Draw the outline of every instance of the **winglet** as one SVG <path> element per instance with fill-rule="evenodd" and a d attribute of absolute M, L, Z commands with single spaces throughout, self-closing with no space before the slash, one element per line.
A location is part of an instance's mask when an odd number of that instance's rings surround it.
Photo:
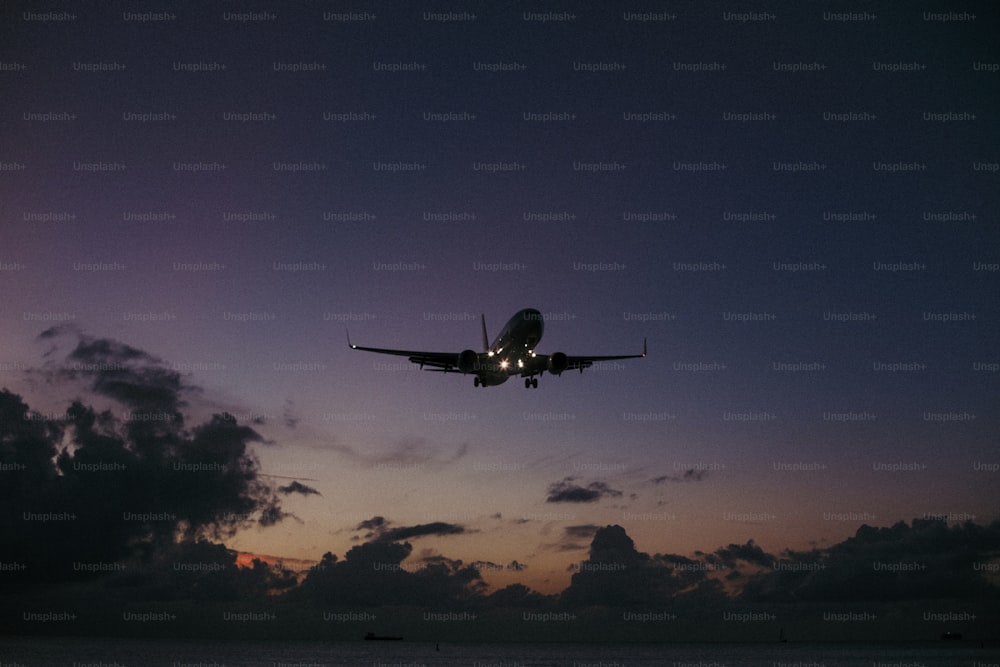
<path fill-rule="evenodd" d="M 483 313 L 481 316 L 482 332 L 483 348 L 483 352 L 489 352 L 489 342 L 486 327 L 485 319 L 485 315 Z"/>
<path fill-rule="evenodd" d="M 349 335 L 349 331 L 348 331 L 345 326 L 345 332 L 347 336 L 347 340 L 349 347 L 355 350 L 355 346 L 351 343 Z"/>
<path fill-rule="evenodd" d="M 646 357 L 647 353 L 647 348 L 646 339 L 644 336 L 644 343 L 642 357 Z"/>

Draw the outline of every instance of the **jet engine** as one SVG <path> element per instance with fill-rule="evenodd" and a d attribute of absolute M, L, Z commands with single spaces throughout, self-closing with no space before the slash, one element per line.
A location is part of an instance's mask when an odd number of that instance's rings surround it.
<path fill-rule="evenodd" d="M 547 369 L 551 374 L 558 375 L 562 373 L 567 368 L 568 364 L 567 354 L 560 352 L 555 352 L 549 356 L 548 360 Z"/>
<path fill-rule="evenodd" d="M 470 349 L 465 349 L 458 355 L 457 366 L 461 372 L 466 373 L 475 372 L 477 369 L 479 359 L 479 355 L 474 351 Z"/>

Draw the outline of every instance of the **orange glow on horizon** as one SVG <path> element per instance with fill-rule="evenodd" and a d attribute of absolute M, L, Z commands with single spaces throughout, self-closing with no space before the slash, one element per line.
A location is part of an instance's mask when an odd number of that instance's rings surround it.
<path fill-rule="evenodd" d="M 237 552 L 236 563 L 237 567 L 244 568 L 252 568 L 254 560 L 258 560 L 271 567 L 280 566 L 288 570 L 295 572 L 301 572 L 307 570 L 316 565 L 318 561 L 302 559 L 286 558 L 277 556 L 247 552 Z"/>

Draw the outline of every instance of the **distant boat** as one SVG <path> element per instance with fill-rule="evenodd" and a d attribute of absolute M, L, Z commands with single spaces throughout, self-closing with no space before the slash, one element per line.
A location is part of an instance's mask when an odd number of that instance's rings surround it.
<path fill-rule="evenodd" d="M 962 633 L 948 631 L 941 634 L 940 638 L 943 640 L 962 640 Z"/>
<path fill-rule="evenodd" d="M 365 640 L 380 641 L 398 641 L 404 638 L 400 636 L 384 636 L 376 635 L 372 632 L 368 632 L 364 638 Z"/>

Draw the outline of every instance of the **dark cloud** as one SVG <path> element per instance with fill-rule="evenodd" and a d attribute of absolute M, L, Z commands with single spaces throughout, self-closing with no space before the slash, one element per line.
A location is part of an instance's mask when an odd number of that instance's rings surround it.
<path fill-rule="evenodd" d="M 363 537 L 368 540 L 386 542 L 405 540 L 432 535 L 442 536 L 462 534 L 468 532 L 464 526 L 457 524 L 442 522 L 434 522 L 409 526 L 392 527 L 391 522 L 381 516 L 376 516 L 358 523 L 355 529 L 367 531 Z"/>
<path fill-rule="evenodd" d="M 770 568 L 775 561 L 775 557 L 767 553 L 751 539 L 744 545 L 733 544 L 717 549 L 706 561 L 732 568 L 737 566 L 739 561 Z"/>
<path fill-rule="evenodd" d="M 313 568 L 297 590 L 290 594 L 292 600 L 301 600 L 324 606 L 348 607 L 352 606 L 373 607 L 388 605 L 409 605 L 424 608 L 460 608 L 481 601 L 487 586 L 474 566 L 440 556 L 426 557 L 412 568 L 403 563 L 412 553 L 411 544 L 379 540 L 352 547 L 341 562 L 334 554 L 326 553 L 320 564 Z"/>
<path fill-rule="evenodd" d="M 594 534 L 590 549 L 589 562 L 607 562 L 623 564 L 636 564 L 650 560 L 649 556 L 637 551 L 633 541 L 627 534 L 624 528 L 616 525 L 599 528 Z"/>
<path fill-rule="evenodd" d="M 55 339 L 66 334 L 75 333 L 79 331 L 79 328 L 73 324 L 63 324 L 59 325 L 55 325 L 41 332 L 37 337 L 40 340 L 48 340 Z"/>
<path fill-rule="evenodd" d="M 574 525 L 565 527 L 564 532 L 568 537 L 584 539 L 588 539 L 593 537 L 600 527 L 594 524 L 587 524 L 583 525 Z"/>
<path fill-rule="evenodd" d="M 471 562 L 470 564 L 479 570 L 496 571 L 505 569 L 505 567 L 501 564 L 490 561 L 478 560 Z"/>
<path fill-rule="evenodd" d="M 583 486 L 575 483 L 577 478 L 573 477 L 567 477 L 549 486 L 546 502 L 553 503 L 565 502 L 572 503 L 583 503 L 594 502 L 605 497 L 622 497 L 622 491 L 612 488 L 602 481 L 595 481 Z"/>
<path fill-rule="evenodd" d="M 658 485 L 666 483 L 691 482 L 696 482 L 704 480 L 708 474 L 709 470 L 687 469 L 680 475 L 664 475 L 656 477 L 651 480 L 654 484 Z"/>
<path fill-rule="evenodd" d="M 588 548 L 588 543 L 584 540 L 590 540 L 600 527 L 592 524 L 586 524 L 582 525 L 564 526 L 561 538 L 557 542 L 549 544 L 543 545 L 543 548 L 560 552 L 577 551 L 583 550 Z"/>
<path fill-rule="evenodd" d="M 309 486 L 303 484 L 297 481 L 294 481 L 287 485 L 278 487 L 278 492 L 285 494 L 297 493 L 303 495 L 309 495 L 313 494 L 318 495 L 322 495 L 319 491 Z"/>
<path fill-rule="evenodd" d="M 381 516 L 375 516 L 370 519 L 364 520 L 356 526 L 355 530 L 377 530 L 386 524 L 386 519 Z"/>
<path fill-rule="evenodd" d="M 237 553 L 220 544 L 203 541 L 188 541 L 165 547 L 154 560 L 137 569 L 131 569 L 109 576 L 105 582 L 102 598 L 108 595 L 108 591 L 125 591 L 132 599 L 151 600 L 193 600 L 209 604 L 221 601 L 246 601 L 267 602 L 276 592 L 289 590 L 298 583 L 295 574 L 278 566 L 267 565 L 259 559 L 254 559 L 250 567 L 237 566 Z"/>
<path fill-rule="evenodd" d="M 600 605 L 613 606 L 645 606 L 653 604 L 662 604 L 680 591 L 682 587 L 681 581 L 673 575 L 673 571 L 636 549 L 634 543 L 621 526 L 613 525 L 600 528 L 593 535 L 588 558 L 577 565 L 569 586 L 560 596 L 564 604 L 574 607 Z"/>
<path fill-rule="evenodd" d="M 438 553 L 431 553 L 425 549 L 419 560 L 424 566 L 439 565 L 443 565 L 455 569 L 461 568 L 464 565 L 462 559 L 452 559 Z M 481 566 L 482 561 L 470 564 L 477 569 L 483 569 Z"/>
<path fill-rule="evenodd" d="M 499 608 L 538 608 L 544 605 L 551 605 L 555 598 L 533 591 L 523 584 L 515 583 L 494 592 L 487 599 L 488 605 Z"/>
<path fill-rule="evenodd" d="M 396 541 L 432 535 L 440 536 L 462 534 L 467 530 L 461 525 L 443 522 L 433 522 L 429 523 L 411 526 L 390 528 L 380 536 L 380 540 Z"/>
<path fill-rule="evenodd" d="M 45 369 L 48 383 L 71 383 L 78 394 L 80 380 L 91 393 L 128 409 L 124 412 L 93 408 L 78 398 L 56 419 L 33 413 L 20 396 L 4 390 L 0 396 L 0 461 L 8 471 L 0 490 L 0 560 L 26 563 L 25 578 L 58 579 L 73 577 L 72 562 L 115 562 L 125 558 L 146 561 L 178 542 L 224 537 L 249 524 L 271 525 L 285 518 L 274 488 L 259 476 L 260 466 L 250 447 L 262 439 L 253 429 L 222 413 L 194 426 L 187 425 L 179 409 L 198 392 L 158 358 L 118 341 L 88 337 L 72 327 L 44 331 L 40 339 L 60 342 L 55 351 L 71 348 L 62 362 L 52 353 Z"/>
<path fill-rule="evenodd" d="M 65 335 L 75 336 L 76 344 L 63 363 L 54 370 L 62 378 L 82 378 L 90 383 L 90 388 L 94 393 L 110 398 L 135 411 L 143 411 L 137 418 L 149 422 L 166 420 L 167 416 L 180 420 L 180 410 L 185 404 L 184 396 L 198 390 L 185 383 L 181 375 L 158 358 L 131 346 L 112 339 L 90 337 L 72 329 L 49 329 L 38 337 L 43 340 Z M 154 419 L 144 412 L 161 411 L 160 419 Z"/>
<path fill-rule="evenodd" d="M 830 547 L 802 552 L 786 551 L 771 561 L 771 570 L 754 577 L 743 586 L 741 598 L 750 601 L 796 601 L 847 602 L 861 599 L 888 602 L 924 599 L 1000 600 L 1000 588 L 997 581 L 991 580 L 985 564 L 995 560 L 1000 548 L 1000 520 L 987 525 L 968 523 L 951 525 L 939 519 L 915 519 L 909 525 L 901 521 L 889 527 L 861 526 L 852 537 Z"/>

